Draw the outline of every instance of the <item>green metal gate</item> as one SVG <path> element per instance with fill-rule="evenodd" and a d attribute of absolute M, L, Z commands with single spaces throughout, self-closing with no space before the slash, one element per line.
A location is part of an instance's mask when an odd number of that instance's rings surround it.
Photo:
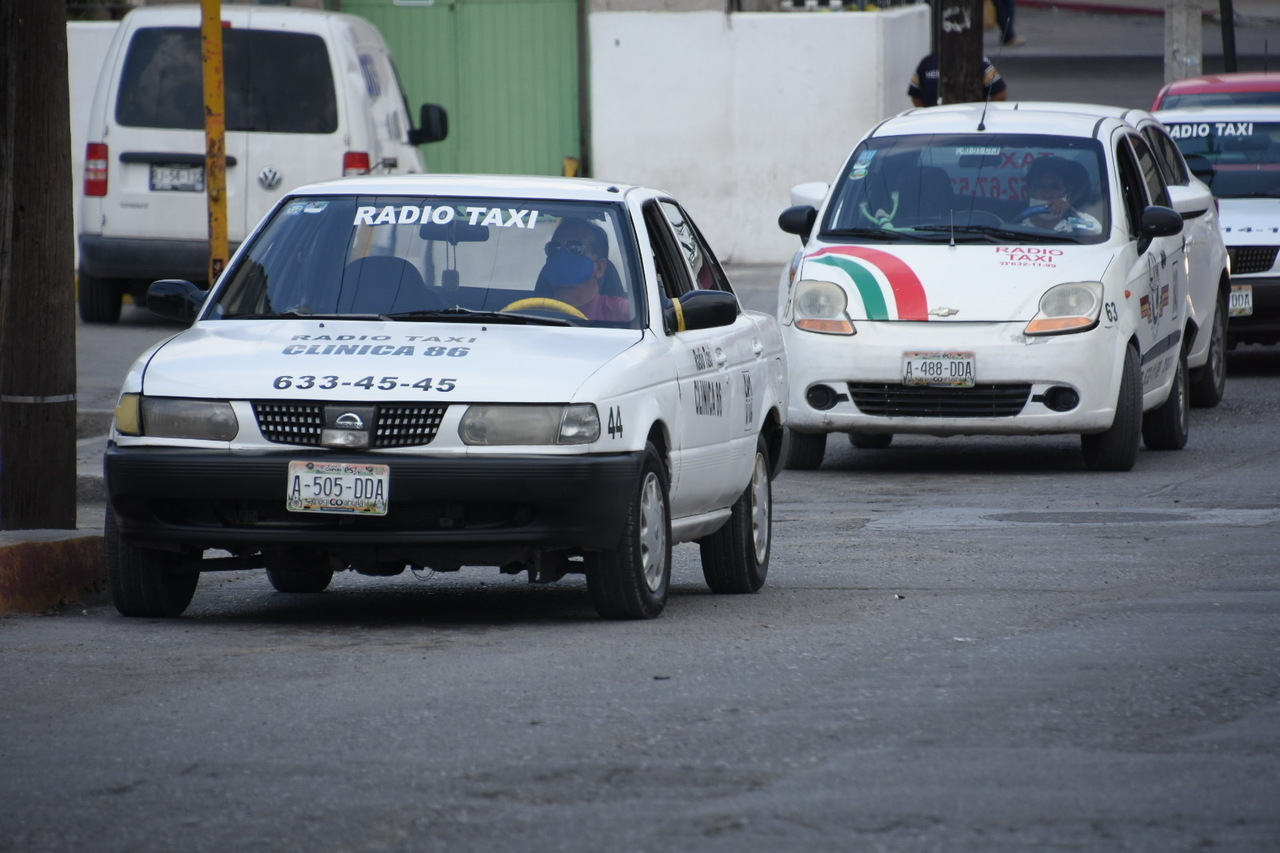
<path fill-rule="evenodd" d="M 358 0 L 341 0 L 338 8 L 371 21 L 380 29 L 393 52 L 412 112 L 423 102 L 439 103 L 449 111 L 449 137 L 423 149 L 430 172 L 560 175 L 585 158 L 580 106 L 579 0 Z"/>

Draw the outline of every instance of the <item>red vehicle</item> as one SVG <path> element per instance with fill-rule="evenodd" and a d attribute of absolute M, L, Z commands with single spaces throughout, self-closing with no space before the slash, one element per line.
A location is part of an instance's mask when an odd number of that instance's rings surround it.
<path fill-rule="evenodd" d="M 1170 82 L 1159 91 L 1150 110 L 1197 107 L 1264 105 L 1280 104 L 1280 72 L 1236 72 L 1192 77 Z"/>

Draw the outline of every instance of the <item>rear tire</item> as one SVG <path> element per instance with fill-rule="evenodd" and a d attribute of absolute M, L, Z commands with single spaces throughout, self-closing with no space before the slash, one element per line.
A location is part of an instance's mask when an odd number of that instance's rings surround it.
<path fill-rule="evenodd" d="M 799 470 L 816 470 L 821 466 L 825 453 L 827 437 L 826 433 L 810 434 L 789 431 L 789 439 L 785 465 L 786 469 Z"/>
<path fill-rule="evenodd" d="M 121 539 L 113 510 L 107 507 L 104 525 L 104 545 L 108 585 L 114 605 L 121 615 L 134 617 L 170 618 L 180 616 L 191 602 L 199 579 L 199 572 L 179 570 L 183 559 L 180 554 L 137 547 Z"/>
<path fill-rule="evenodd" d="M 671 574 L 671 545 L 669 487 L 665 465 L 656 447 L 650 442 L 646 446 L 638 485 L 616 550 L 595 556 L 587 573 L 588 591 L 597 613 L 606 619 L 651 619 L 660 615 L 667 601 Z"/>
<path fill-rule="evenodd" d="M 699 540 L 704 580 L 713 592 L 721 594 L 756 593 L 764 584 L 767 576 L 771 544 L 771 487 L 769 454 L 763 437 L 758 437 L 750 482 L 733 506 L 730 519 L 717 531 Z"/>
<path fill-rule="evenodd" d="M 1111 427 L 1102 433 L 1082 435 L 1081 442 L 1084 459 L 1089 468 L 1099 471 L 1130 471 L 1134 465 L 1142 429 L 1141 404 L 1142 399 L 1141 376 L 1137 352 L 1133 346 L 1127 346 L 1114 419 Z"/>
<path fill-rule="evenodd" d="M 1189 427 L 1189 379 L 1184 352 L 1179 354 L 1174 380 L 1166 401 L 1158 407 L 1144 414 L 1142 421 L 1142 437 L 1147 448 L 1155 450 L 1181 450 L 1187 442 Z"/>
<path fill-rule="evenodd" d="M 849 438 L 850 443 L 854 448 L 861 449 L 886 449 L 891 445 L 894 435 L 890 433 L 882 434 L 850 433 Z"/>
<path fill-rule="evenodd" d="M 1205 364 L 1196 370 L 1191 377 L 1190 388 L 1190 402 L 1193 407 L 1202 408 L 1213 408 L 1219 404 L 1225 392 L 1226 376 L 1227 327 L 1228 305 L 1226 295 L 1220 293 L 1216 303 L 1214 316 L 1210 330 L 1210 338 L 1208 358 Z"/>
<path fill-rule="evenodd" d="M 121 311 L 122 289 L 115 280 L 91 277 L 80 272 L 78 279 L 78 301 L 80 317 L 85 323 L 110 324 L 118 322 Z"/>

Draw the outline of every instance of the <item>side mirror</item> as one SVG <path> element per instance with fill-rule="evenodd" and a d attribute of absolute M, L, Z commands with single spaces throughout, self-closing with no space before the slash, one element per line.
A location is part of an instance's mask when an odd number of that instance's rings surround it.
<path fill-rule="evenodd" d="M 680 331 L 714 328 L 731 325 L 736 321 L 740 308 L 737 298 L 733 293 L 727 291 L 705 290 L 693 290 L 680 297 L 678 313 L 674 303 L 664 308 L 668 329 Z"/>
<path fill-rule="evenodd" d="M 186 280 L 167 279 L 153 282 L 148 289 L 146 296 L 146 307 L 154 313 L 166 319 L 177 321 L 189 325 L 193 322 L 208 295 L 207 291 Z"/>
<path fill-rule="evenodd" d="M 1214 203 L 1212 194 L 1207 187 L 1197 181 L 1188 186 L 1172 185 L 1167 187 L 1173 209 L 1177 211 L 1184 219 L 1191 218 L 1204 214 L 1212 207 Z"/>
<path fill-rule="evenodd" d="M 1171 236 L 1181 233 L 1183 226 L 1183 218 L 1177 211 L 1167 207 L 1156 205 L 1152 205 L 1145 208 L 1142 214 L 1141 224 L 1143 236 L 1147 238 L 1167 236 Z"/>
<path fill-rule="evenodd" d="M 781 213 L 778 219 L 779 226 L 784 232 L 798 235 L 803 242 L 807 242 L 816 219 L 817 211 L 815 207 L 808 205 L 801 205 L 788 208 Z"/>
<path fill-rule="evenodd" d="M 409 130 L 409 142 L 414 145 L 421 145 L 441 141 L 447 137 L 448 129 L 447 111 L 441 105 L 425 103 L 420 106 L 419 127 Z"/>

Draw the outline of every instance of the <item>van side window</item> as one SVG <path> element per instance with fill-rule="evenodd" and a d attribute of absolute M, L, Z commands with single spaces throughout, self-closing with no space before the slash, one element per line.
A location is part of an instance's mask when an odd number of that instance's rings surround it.
<path fill-rule="evenodd" d="M 224 70 L 227 130 L 311 134 L 336 132 L 338 124 L 336 95 L 327 48 L 320 35 L 230 28 L 224 31 Z M 188 27 L 155 27 L 138 29 L 131 40 L 124 64 L 116 107 L 116 122 L 125 126 L 196 130 L 204 129 L 204 109 L 200 30 Z"/>

